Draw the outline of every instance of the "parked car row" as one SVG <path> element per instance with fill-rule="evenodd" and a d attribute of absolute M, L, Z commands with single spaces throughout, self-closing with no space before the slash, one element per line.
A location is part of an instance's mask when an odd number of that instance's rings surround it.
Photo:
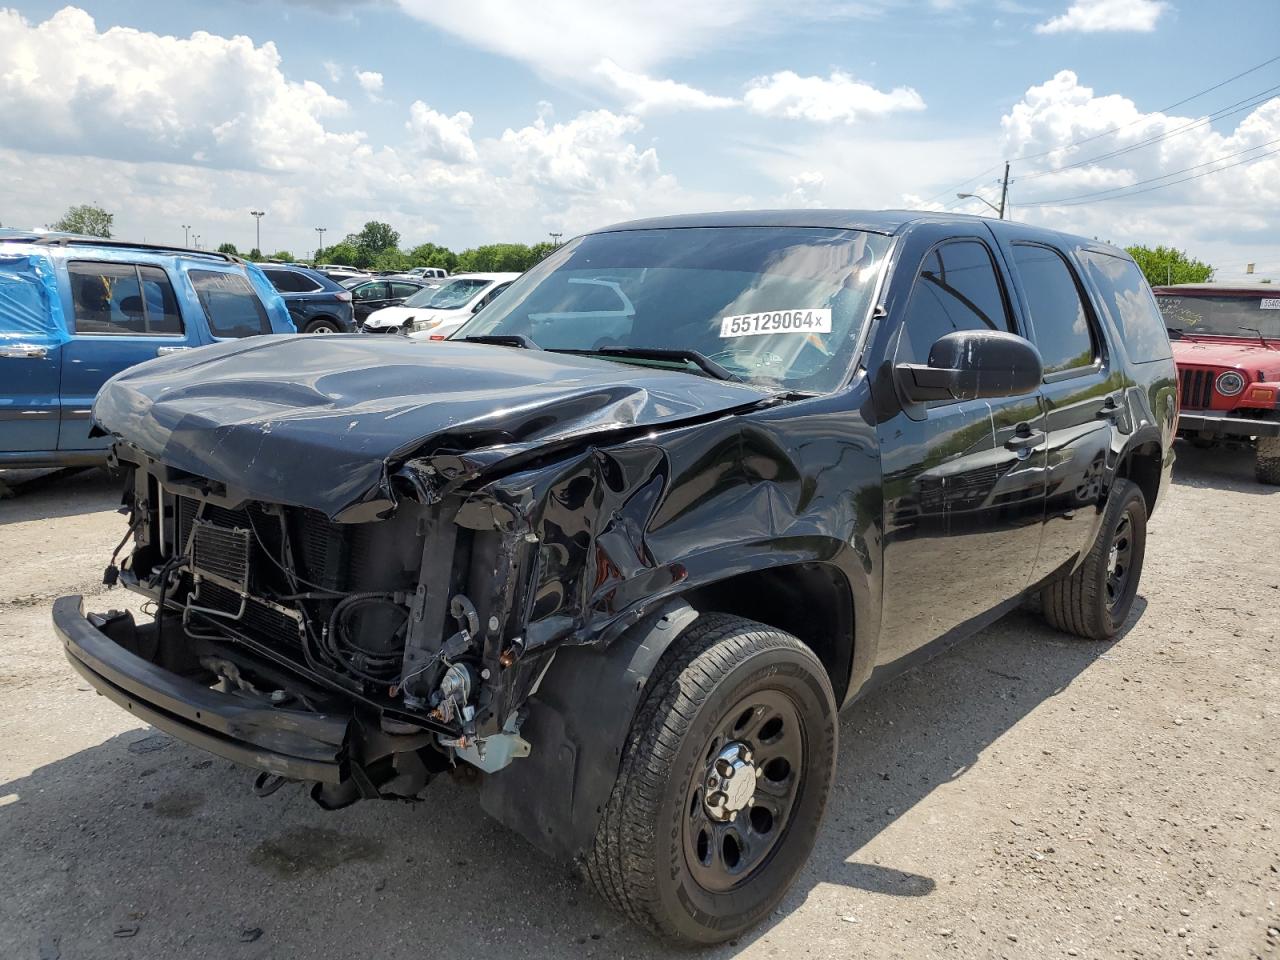
<path fill-rule="evenodd" d="M 361 329 L 368 333 L 398 333 L 431 340 L 443 340 L 499 295 L 518 277 L 519 273 L 478 273 L 452 277 L 438 286 L 426 286 L 401 302 L 369 314 Z"/>
<path fill-rule="evenodd" d="M 0 414 L 0 466 L 40 467 L 98 463 L 104 459 L 108 439 L 92 434 L 90 415 L 93 399 L 104 382 L 124 369 L 153 358 L 223 341 L 270 333 L 296 333 L 290 310 L 260 267 L 225 254 L 56 234 L 0 230 Z"/>

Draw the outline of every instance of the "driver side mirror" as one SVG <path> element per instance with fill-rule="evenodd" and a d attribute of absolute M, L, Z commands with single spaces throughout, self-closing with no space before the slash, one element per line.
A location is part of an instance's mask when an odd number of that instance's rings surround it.
<path fill-rule="evenodd" d="M 1043 374 L 1042 360 L 1037 348 L 1023 337 L 1003 331 L 958 331 L 946 335 L 936 341 L 930 350 L 928 364 L 902 363 L 895 366 L 895 376 L 900 391 L 909 402 L 917 403 L 938 400 L 963 400 L 1017 396 L 1034 392 L 1040 385 Z"/>

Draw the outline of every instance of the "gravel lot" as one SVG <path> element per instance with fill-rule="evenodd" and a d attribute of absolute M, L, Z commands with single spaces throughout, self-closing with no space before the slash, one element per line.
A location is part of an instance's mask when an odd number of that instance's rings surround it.
<path fill-rule="evenodd" d="M 1136 619 L 1114 645 L 1073 641 L 1018 612 L 854 707 L 844 718 L 836 793 L 810 865 L 779 911 L 760 929 L 708 957 L 1270 957 L 1280 955 L 1280 706 L 1280 489 L 1254 484 L 1248 454 L 1181 448 L 1174 491 L 1154 517 Z M 368 803 L 326 814 L 291 786 L 264 800 L 250 794 L 250 774 L 149 730 L 91 691 L 68 667 L 47 624 L 50 600 L 69 591 L 93 595 L 91 609 L 135 604 L 128 594 L 101 595 L 100 570 L 123 530 L 114 485 L 96 471 L 43 484 L 0 504 L 0 550 L 6 569 L 0 603 L 0 958 L 403 958 L 667 956 L 673 954 L 599 905 L 565 865 L 553 864 L 479 813 L 468 787 L 442 779 L 423 804 Z"/>

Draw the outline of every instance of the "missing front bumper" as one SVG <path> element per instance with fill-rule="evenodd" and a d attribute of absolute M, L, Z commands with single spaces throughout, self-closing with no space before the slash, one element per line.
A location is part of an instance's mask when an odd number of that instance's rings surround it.
<path fill-rule="evenodd" d="M 53 624 L 71 664 L 98 692 L 156 728 L 215 755 L 289 779 L 339 785 L 349 777 L 347 750 L 352 719 L 350 715 L 319 713 L 264 706 L 241 695 L 217 691 L 171 671 L 129 649 L 86 618 L 80 595 L 57 598 L 52 609 Z M 122 626 L 133 631 L 131 620 Z"/>

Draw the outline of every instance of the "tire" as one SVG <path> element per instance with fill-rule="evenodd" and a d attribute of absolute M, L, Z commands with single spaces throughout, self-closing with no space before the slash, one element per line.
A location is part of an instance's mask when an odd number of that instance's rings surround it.
<path fill-rule="evenodd" d="M 1280 486 L 1280 438 L 1259 438 L 1256 442 L 1255 465 L 1255 476 L 1259 483 L 1276 486 Z"/>
<path fill-rule="evenodd" d="M 812 851 L 834 778 L 837 743 L 837 709 L 828 676 L 818 658 L 794 636 L 750 620 L 715 613 L 701 616 L 663 656 L 632 723 L 619 774 L 583 868 L 587 881 L 616 909 L 657 935 L 679 943 L 705 945 L 729 940 L 760 921 L 778 904 Z M 709 775 L 731 771 L 721 791 L 709 792 Z M 743 745 L 751 752 L 750 763 L 740 767 Z"/>
<path fill-rule="evenodd" d="M 325 318 L 321 318 L 312 321 L 306 325 L 302 331 L 305 334 L 327 334 L 340 332 L 340 329 L 335 321 Z"/>
<path fill-rule="evenodd" d="M 1113 640 L 1129 615 L 1140 580 L 1145 552 L 1147 511 L 1144 498 L 1136 485 L 1126 479 L 1117 479 L 1112 488 L 1097 539 L 1082 563 L 1071 576 L 1048 585 L 1042 592 L 1043 615 L 1050 624 L 1059 630 L 1092 640 Z M 1112 547 L 1116 549 L 1114 571 Z"/>

